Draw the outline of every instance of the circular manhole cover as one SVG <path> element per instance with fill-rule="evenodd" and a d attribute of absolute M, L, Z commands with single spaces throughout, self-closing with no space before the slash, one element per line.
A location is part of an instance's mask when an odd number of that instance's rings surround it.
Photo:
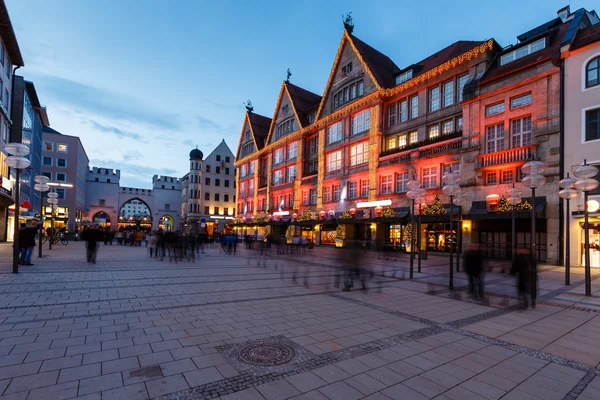
<path fill-rule="evenodd" d="M 294 349 L 287 345 L 280 343 L 267 342 L 265 343 L 254 343 L 243 346 L 237 353 L 237 358 L 241 361 L 250 364 L 261 366 L 275 366 L 284 364 L 292 360 L 295 355 Z"/>

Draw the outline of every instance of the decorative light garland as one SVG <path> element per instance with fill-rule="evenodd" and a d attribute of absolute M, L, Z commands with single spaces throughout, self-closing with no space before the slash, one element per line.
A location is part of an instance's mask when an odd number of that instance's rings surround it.
<path fill-rule="evenodd" d="M 502 212 L 503 213 L 508 212 L 512 212 L 514 206 L 514 210 L 518 212 L 519 211 L 525 211 L 530 210 L 532 209 L 532 205 L 528 202 L 525 200 L 520 203 L 513 206 L 507 202 L 506 198 L 502 195 L 501 197 L 498 204 L 498 212 Z"/>
<path fill-rule="evenodd" d="M 338 225 L 335 233 L 334 239 L 342 240 L 346 239 L 346 229 L 345 225 Z"/>
<path fill-rule="evenodd" d="M 317 213 L 308 209 L 304 209 L 300 214 L 297 219 L 299 221 L 310 221 L 317 220 L 318 218 Z"/>
<path fill-rule="evenodd" d="M 396 214 L 394 210 L 392 208 L 388 207 L 384 207 L 381 212 L 381 216 L 384 218 L 394 218 Z"/>
<path fill-rule="evenodd" d="M 325 140 L 326 136 L 324 128 L 318 132 L 317 141 L 318 139 L 318 163 L 317 167 L 318 171 L 317 176 L 317 208 L 319 209 L 323 208 L 323 186 L 325 170 Z"/>
<path fill-rule="evenodd" d="M 279 112 L 281 102 L 283 98 L 284 89 L 287 95 L 300 130 L 302 128 L 301 123 L 292 98 L 287 87 L 287 82 L 283 81 L 278 100 L 276 106 L 275 110 L 269 130 L 267 135 L 266 144 L 270 144 L 271 137 L 276 123 L 276 118 Z"/>
<path fill-rule="evenodd" d="M 285 235 L 287 243 L 291 243 L 291 241 L 293 237 L 295 234 L 295 230 L 296 230 L 294 225 L 290 225 L 287 229 Z"/>
<path fill-rule="evenodd" d="M 427 205 L 422 208 L 422 214 L 425 215 L 442 215 L 446 214 L 446 210 L 440 200 L 439 195 L 436 195 L 431 206 Z"/>
<path fill-rule="evenodd" d="M 353 217 L 349 212 L 348 210 L 345 210 L 339 218 L 340 219 L 353 219 Z"/>
<path fill-rule="evenodd" d="M 368 201 L 376 201 L 377 185 L 378 181 L 377 176 L 379 137 L 378 136 L 379 118 L 380 112 L 379 114 L 380 105 L 376 103 L 370 110 L 370 121 L 369 144 L 369 186 Z"/>

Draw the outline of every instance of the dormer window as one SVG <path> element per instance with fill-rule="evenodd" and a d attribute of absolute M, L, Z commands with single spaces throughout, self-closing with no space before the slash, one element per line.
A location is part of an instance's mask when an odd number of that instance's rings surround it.
<path fill-rule="evenodd" d="M 501 56 L 500 61 L 500 65 L 502 66 L 534 53 L 545 48 L 546 46 L 546 38 L 542 38 L 540 39 Z"/>
<path fill-rule="evenodd" d="M 337 91 L 334 95 L 334 110 L 353 100 L 360 97 L 364 94 L 364 87 L 362 79 L 361 81 L 355 82 L 344 87 Z"/>
<path fill-rule="evenodd" d="M 404 72 L 398 76 L 396 78 L 396 85 L 400 84 L 407 81 L 413 77 L 413 70 L 411 69 L 409 70 Z"/>

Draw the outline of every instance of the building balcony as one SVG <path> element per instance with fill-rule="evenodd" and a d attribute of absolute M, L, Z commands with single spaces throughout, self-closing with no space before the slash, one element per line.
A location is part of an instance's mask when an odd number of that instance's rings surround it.
<path fill-rule="evenodd" d="M 448 140 L 462 137 L 462 130 L 458 130 L 450 133 L 443 134 L 435 138 L 430 138 L 411 144 L 382 152 L 379 157 L 383 157 L 403 152 L 438 143 Z"/>
<path fill-rule="evenodd" d="M 462 148 L 462 141 L 456 141 L 450 143 L 435 147 L 431 147 L 427 149 L 419 151 L 418 158 L 423 158 L 432 157 L 448 153 L 454 152 L 454 151 Z"/>
<path fill-rule="evenodd" d="M 478 156 L 477 168 L 480 169 L 501 165 L 512 164 L 523 164 L 534 159 L 535 155 L 534 152 L 536 145 L 531 145 L 504 150 L 492 153 L 483 154 Z"/>

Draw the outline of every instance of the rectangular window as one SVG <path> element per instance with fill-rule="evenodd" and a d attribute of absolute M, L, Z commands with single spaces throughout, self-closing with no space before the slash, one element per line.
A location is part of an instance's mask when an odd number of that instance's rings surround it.
<path fill-rule="evenodd" d="M 350 166 L 354 166 L 365 163 L 369 161 L 369 149 L 368 142 L 363 142 L 350 147 Z"/>
<path fill-rule="evenodd" d="M 397 104 L 396 103 L 392 104 L 388 107 L 388 126 L 390 126 L 390 127 L 395 125 L 397 121 Z"/>
<path fill-rule="evenodd" d="M 464 88 L 469 79 L 469 75 L 468 73 L 458 77 L 458 82 L 457 101 L 459 102 L 463 101 L 463 94 Z"/>
<path fill-rule="evenodd" d="M 498 114 L 504 112 L 504 102 L 500 102 L 498 103 L 486 106 L 485 112 L 486 116 L 490 116 Z"/>
<path fill-rule="evenodd" d="M 251 161 L 249 164 L 249 173 L 250 175 L 254 175 L 255 171 L 255 161 Z"/>
<path fill-rule="evenodd" d="M 221 161 L 221 156 L 220 155 L 216 155 L 216 161 Z"/>
<path fill-rule="evenodd" d="M 286 182 L 292 182 L 295 180 L 296 174 L 296 166 L 294 165 L 287 167 L 286 176 Z"/>
<path fill-rule="evenodd" d="M 348 182 L 347 184 L 348 194 L 348 198 L 350 199 L 354 199 L 358 197 L 358 187 L 357 182 Z"/>
<path fill-rule="evenodd" d="M 462 131 L 463 129 L 463 119 L 462 117 L 458 117 L 456 120 L 457 131 Z"/>
<path fill-rule="evenodd" d="M 357 84 L 357 94 L 358 96 L 362 96 L 364 92 L 364 90 L 363 81 L 359 81 Z"/>
<path fill-rule="evenodd" d="M 252 178 L 248 183 L 249 191 L 250 193 L 254 193 L 254 181 Z M 229 182 L 227 179 L 225 182 L 225 187 L 229 187 Z"/>
<path fill-rule="evenodd" d="M 453 120 L 449 120 L 442 123 L 442 134 L 445 135 L 451 134 L 454 130 L 454 122 Z"/>
<path fill-rule="evenodd" d="M 365 179 L 360 181 L 361 182 L 360 193 L 360 197 L 367 198 L 369 194 L 369 181 Z"/>
<path fill-rule="evenodd" d="M 383 194 L 388 194 L 392 193 L 393 181 L 391 173 L 390 175 L 382 175 L 380 178 L 380 194 L 385 195 Z"/>
<path fill-rule="evenodd" d="M 66 182 L 66 175 L 65 173 L 57 172 L 56 175 L 56 181 L 59 182 Z"/>
<path fill-rule="evenodd" d="M 327 128 L 327 143 L 329 144 L 340 141 L 342 138 L 342 123 L 341 121 L 332 125 Z"/>
<path fill-rule="evenodd" d="M 586 141 L 588 141 L 600 139 L 600 109 L 586 111 L 585 117 L 586 117 L 585 131 L 585 135 Z"/>
<path fill-rule="evenodd" d="M 318 137 L 314 137 L 316 138 L 309 139 L 308 142 L 308 147 L 309 151 L 308 151 L 310 155 L 317 154 L 318 152 Z"/>
<path fill-rule="evenodd" d="M 527 116 L 525 117 L 511 120 L 511 136 L 512 148 L 515 148 L 524 146 L 528 146 L 532 144 L 532 123 L 531 116 Z"/>
<path fill-rule="evenodd" d="M 283 183 L 282 170 L 277 170 L 272 173 L 272 180 L 271 184 L 274 185 L 278 185 Z"/>
<path fill-rule="evenodd" d="M 454 82 L 455 81 L 451 80 L 444 83 L 443 88 L 444 89 L 443 94 L 444 97 L 443 102 L 444 107 L 447 107 L 454 104 Z"/>
<path fill-rule="evenodd" d="M 401 148 L 406 147 L 407 143 L 407 135 L 405 134 L 403 134 L 398 136 L 398 147 Z"/>
<path fill-rule="evenodd" d="M 66 189 L 62 188 L 56 188 L 55 191 L 58 195 L 58 199 L 65 199 L 66 197 Z"/>
<path fill-rule="evenodd" d="M 273 163 L 276 164 L 283 162 L 283 148 L 279 148 L 275 150 L 273 154 Z"/>
<path fill-rule="evenodd" d="M 310 199 L 310 204 L 316 204 L 317 202 L 317 190 L 315 189 L 310 189 L 309 193 Z"/>
<path fill-rule="evenodd" d="M 410 118 L 413 119 L 417 118 L 418 116 L 418 110 L 419 106 L 418 103 L 419 103 L 418 99 L 418 95 L 415 95 L 410 98 Z"/>
<path fill-rule="evenodd" d="M 215 179 L 214 184 L 215 182 L 215 186 L 220 186 L 220 179 Z"/>
<path fill-rule="evenodd" d="M 512 183 L 513 181 L 513 171 L 511 170 L 504 170 L 506 171 L 501 171 L 501 183 L 505 184 L 506 183 Z"/>
<path fill-rule="evenodd" d="M 409 133 L 410 144 L 413 144 L 418 142 L 418 131 L 413 131 Z"/>
<path fill-rule="evenodd" d="M 352 129 L 351 134 L 353 135 L 364 132 L 369 130 L 370 122 L 370 109 L 366 109 L 352 116 L 351 121 Z"/>
<path fill-rule="evenodd" d="M 209 173 L 211 172 L 211 167 L 210 165 L 206 165 L 206 172 Z"/>
<path fill-rule="evenodd" d="M 430 112 L 434 112 L 440 109 L 440 90 L 439 86 L 437 87 L 431 88 L 429 91 L 429 110 Z"/>
<path fill-rule="evenodd" d="M 406 100 L 404 100 L 399 103 L 400 112 L 399 110 L 399 116 L 400 122 L 404 122 L 408 120 L 408 101 Z"/>
<path fill-rule="evenodd" d="M 209 192 L 205 192 L 204 200 L 205 199 L 207 201 L 211 200 L 210 199 L 210 194 Z M 243 183 L 242 185 L 244 185 Z"/>
<path fill-rule="evenodd" d="M 44 141 L 44 150 L 47 151 L 54 151 L 54 142 Z"/>
<path fill-rule="evenodd" d="M 229 194 L 224 194 L 224 200 L 225 202 L 229 202 Z"/>
<path fill-rule="evenodd" d="M 342 163 L 342 151 L 338 150 L 327 155 L 327 161 L 326 168 L 327 172 L 335 171 L 341 169 Z"/>
<path fill-rule="evenodd" d="M 41 174 L 49 178 L 49 180 L 52 180 L 52 172 L 44 171 L 43 170 Z"/>
<path fill-rule="evenodd" d="M 514 97 L 513 96 L 510 100 L 510 108 L 512 109 L 527 105 L 530 105 L 532 102 L 532 95 L 531 93 L 527 93 L 525 94 Z"/>
<path fill-rule="evenodd" d="M 456 162 L 447 163 L 442 165 L 442 176 L 447 173 L 451 172 L 455 172 L 459 171 L 459 167 L 460 163 L 459 161 L 454 161 Z"/>
<path fill-rule="evenodd" d="M 438 176 L 437 172 L 437 168 L 438 167 L 435 166 L 431 167 L 426 167 L 422 168 L 422 186 L 424 189 L 435 188 L 437 187 L 437 176 Z"/>
<path fill-rule="evenodd" d="M 230 169 L 229 168 L 225 168 L 225 174 L 228 175 L 230 174 Z"/>
<path fill-rule="evenodd" d="M 215 216 L 217 214 L 219 214 L 219 207 L 214 207 L 214 212 Z"/>
<path fill-rule="evenodd" d="M 428 131 L 428 137 L 429 139 L 433 139 L 439 137 L 439 126 L 440 125 L 437 124 L 429 126 Z"/>
<path fill-rule="evenodd" d="M 396 193 L 403 193 L 408 191 L 407 184 L 409 180 L 409 171 L 405 171 L 403 172 L 396 173 L 395 190 Z"/>
<path fill-rule="evenodd" d="M 227 155 L 225 159 L 226 163 L 229 163 L 230 161 L 230 157 L 228 156 Z"/>
<path fill-rule="evenodd" d="M 333 185 L 332 189 L 333 193 L 333 201 L 340 201 L 341 197 L 341 185 Z"/>
<path fill-rule="evenodd" d="M 68 146 L 65 144 L 59 143 L 57 146 L 57 152 L 63 153 L 67 153 Z"/>
<path fill-rule="evenodd" d="M 43 159 L 43 165 L 47 166 L 51 166 L 53 165 L 51 157 L 44 156 Z"/>
<path fill-rule="evenodd" d="M 219 174 L 220 174 L 221 170 L 220 172 L 220 168 L 218 165 L 216 168 L 216 173 Z"/>
<path fill-rule="evenodd" d="M 243 178 L 248 174 L 248 166 L 249 165 L 245 164 L 241 166 L 240 171 L 240 177 Z M 207 166 L 208 168 L 208 165 Z"/>
<path fill-rule="evenodd" d="M 206 177 L 208 178 L 205 178 L 205 185 L 210 186 L 210 180 L 211 182 L 210 178 Z"/>
<path fill-rule="evenodd" d="M 293 142 L 288 145 L 287 152 L 288 159 L 295 159 L 297 155 L 297 148 L 298 144 L 297 142 Z"/>
<path fill-rule="evenodd" d="M 392 150 L 396 148 L 397 146 L 397 142 L 396 137 L 391 137 L 387 139 L 387 150 Z"/>
<path fill-rule="evenodd" d="M 67 166 L 67 160 L 63 158 L 57 158 L 56 161 L 56 165 L 57 167 L 66 168 Z"/>
<path fill-rule="evenodd" d="M 224 213 L 225 215 L 229 215 L 229 212 L 228 207 L 225 207 L 224 209 Z"/>
<path fill-rule="evenodd" d="M 541 38 L 541 39 L 515 50 L 501 56 L 500 61 L 500 65 L 504 65 L 538 51 L 546 47 L 546 38 Z"/>
<path fill-rule="evenodd" d="M 496 172 L 488 172 L 486 175 L 486 185 L 496 185 L 497 181 L 497 176 Z"/>
<path fill-rule="evenodd" d="M 205 215 L 208 215 L 209 213 L 209 206 L 205 206 L 204 211 Z"/>
<path fill-rule="evenodd" d="M 331 187 L 324 187 L 323 190 L 323 202 L 330 202 L 331 200 Z"/>
<path fill-rule="evenodd" d="M 219 193 L 215 193 L 214 196 L 214 200 L 216 201 L 220 201 L 220 195 Z"/>
<path fill-rule="evenodd" d="M 396 78 L 396 85 L 400 84 L 412 78 L 412 76 L 413 70 L 411 69 L 402 73 L 398 76 Z"/>
<path fill-rule="evenodd" d="M 490 126 L 486 127 L 487 153 L 493 153 L 499 151 L 504 150 L 504 123 Z"/>

